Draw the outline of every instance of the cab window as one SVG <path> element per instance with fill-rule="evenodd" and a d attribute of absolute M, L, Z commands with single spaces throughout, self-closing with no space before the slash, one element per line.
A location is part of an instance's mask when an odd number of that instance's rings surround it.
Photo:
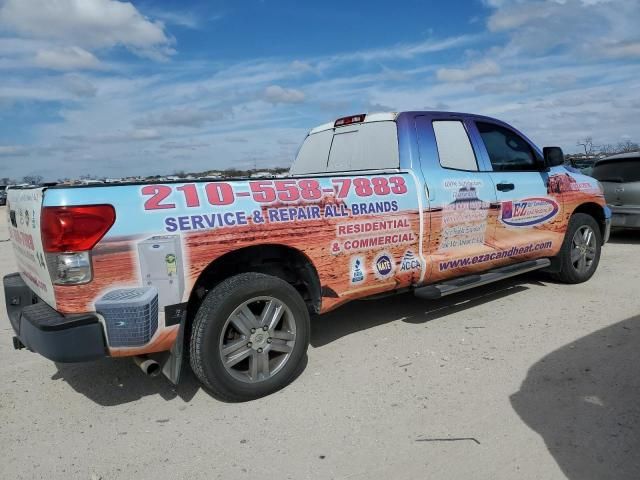
<path fill-rule="evenodd" d="M 444 168 L 468 171 L 478 171 L 478 166 L 472 146 L 465 128 L 461 121 L 439 120 L 432 122 L 434 131 L 440 164 Z"/>
<path fill-rule="evenodd" d="M 475 122 L 490 159 L 494 171 L 535 171 L 540 170 L 541 166 L 540 161 L 528 142 L 514 132 L 501 126 L 494 124 L 482 122 Z"/>

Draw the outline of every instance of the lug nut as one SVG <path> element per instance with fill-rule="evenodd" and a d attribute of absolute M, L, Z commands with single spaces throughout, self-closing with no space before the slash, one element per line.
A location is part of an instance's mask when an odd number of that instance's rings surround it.
<path fill-rule="evenodd" d="M 255 333 L 256 329 L 255 328 L 251 328 L 251 331 L 250 329 L 251 333 Z"/>
<path fill-rule="evenodd" d="M 264 325 L 266 326 L 263 326 L 263 330 L 266 331 L 268 330 L 268 326 Z"/>
<path fill-rule="evenodd" d="M 270 338 L 268 338 L 267 341 L 267 343 L 272 343 L 272 339 Z"/>
<path fill-rule="evenodd" d="M 251 347 L 252 346 L 252 342 L 248 342 L 247 345 L 247 347 Z"/>
<path fill-rule="evenodd" d="M 262 353 L 263 351 L 263 349 L 261 348 L 259 348 L 257 349 L 258 353 Z"/>

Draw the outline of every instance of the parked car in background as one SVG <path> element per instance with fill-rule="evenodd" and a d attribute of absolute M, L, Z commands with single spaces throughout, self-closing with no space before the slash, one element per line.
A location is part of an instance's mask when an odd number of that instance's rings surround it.
<path fill-rule="evenodd" d="M 593 169 L 592 176 L 598 180 L 603 186 L 606 200 L 613 213 L 612 222 L 612 227 L 640 229 L 640 152 L 635 152 L 616 155 L 597 161 Z"/>
<path fill-rule="evenodd" d="M 3 185 L 0 185 L 0 206 L 2 206 L 6 205 L 7 193 L 7 186 Z"/>
<path fill-rule="evenodd" d="M 591 176 L 596 159 L 592 158 L 572 158 L 570 161 L 571 167 L 574 168 L 569 170 L 576 173 L 580 173 Z"/>

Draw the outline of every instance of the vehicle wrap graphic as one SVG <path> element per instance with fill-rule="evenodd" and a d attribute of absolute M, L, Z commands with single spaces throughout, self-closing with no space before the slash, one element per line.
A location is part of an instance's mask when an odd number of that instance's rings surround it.
<path fill-rule="evenodd" d="M 94 280 L 83 287 L 55 287 L 58 308 L 65 313 L 95 311 L 104 304 L 110 308 L 104 318 L 108 338 L 118 338 L 118 345 L 110 345 L 110 355 L 129 355 L 166 350 L 176 338 L 178 326 L 165 319 L 165 309 L 188 301 L 191 290 L 205 268 L 225 254 L 241 248 L 262 245 L 274 245 L 300 252 L 310 260 L 318 273 L 324 291 L 329 292 L 322 300 L 323 312 L 368 292 L 373 294 L 416 282 L 420 272 L 414 261 L 412 270 L 400 271 L 400 262 L 408 248 L 419 253 L 420 226 L 419 193 L 413 176 L 407 172 L 385 175 L 247 180 L 153 185 L 130 185 L 69 190 L 49 190 L 46 199 L 52 203 L 111 203 L 118 213 L 116 223 L 92 252 Z M 120 318 L 124 309 L 140 312 L 133 321 Z M 153 312 L 156 304 L 159 318 L 157 326 L 145 312 Z M 154 335 L 142 344 L 131 345 L 150 334 Z"/>
<path fill-rule="evenodd" d="M 477 255 L 440 262 L 439 267 L 440 271 L 444 271 L 488 262 L 527 254 L 538 251 L 551 249 L 553 245 L 553 241 L 547 241 L 543 242 L 533 243 L 526 246 L 514 247 L 508 250 L 498 251 L 488 254 Z"/>
<path fill-rule="evenodd" d="M 559 204 L 554 200 L 550 198 L 540 197 L 528 198 L 517 201 L 502 202 L 501 215 L 500 219 L 505 225 L 514 227 L 529 226 L 540 224 L 552 219 L 559 212 Z"/>
<path fill-rule="evenodd" d="M 9 233 L 12 243 L 17 265 L 22 278 L 32 291 L 45 301 L 54 307 L 56 306 L 56 300 L 44 253 L 40 232 L 40 218 L 43 195 L 43 188 L 33 188 L 35 189 L 9 191 L 11 199 L 8 222 Z M 18 208 L 12 208 L 11 204 L 17 204 Z"/>
<path fill-rule="evenodd" d="M 410 172 L 348 176 L 247 180 L 46 189 L 43 206 L 109 204 L 116 209 L 116 223 L 91 252 L 93 280 L 85 285 L 52 286 L 43 257 L 39 231 L 41 192 L 28 199 L 29 221 L 23 207 L 10 231 L 23 277 L 41 297 L 64 314 L 99 312 L 113 357 L 169 350 L 177 337 L 180 319 L 174 312 L 182 312 L 202 272 L 226 255 L 239 249 L 269 245 L 306 257 L 319 277 L 322 313 L 355 298 L 472 273 L 513 262 L 556 254 L 562 243 L 570 214 L 584 201 L 592 201 L 598 189 L 595 180 L 560 170 L 549 175 L 547 192 L 522 191 L 522 199 L 498 202 L 493 182 L 487 174 L 439 170 L 432 172 L 428 194 L 418 176 Z M 516 228 L 508 222 L 519 225 L 534 222 L 525 228 Z"/>

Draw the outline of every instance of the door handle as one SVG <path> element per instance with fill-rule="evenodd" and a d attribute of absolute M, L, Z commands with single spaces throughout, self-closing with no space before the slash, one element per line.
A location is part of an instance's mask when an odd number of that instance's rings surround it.
<path fill-rule="evenodd" d="M 501 182 L 496 185 L 497 190 L 504 192 L 513 190 L 515 189 L 515 185 L 512 183 L 507 183 Z"/>

